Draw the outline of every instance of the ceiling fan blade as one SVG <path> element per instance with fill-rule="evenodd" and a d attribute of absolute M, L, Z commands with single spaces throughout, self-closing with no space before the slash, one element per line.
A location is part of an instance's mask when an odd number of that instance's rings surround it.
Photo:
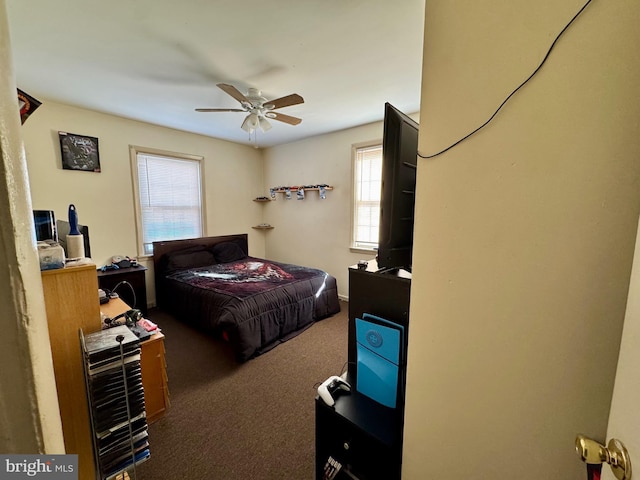
<path fill-rule="evenodd" d="M 228 84 L 220 83 L 216 85 L 226 93 L 231 96 L 238 101 L 243 104 L 251 104 L 251 102 L 246 98 L 244 94 L 243 94 L 233 86 Z"/>
<path fill-rule="evenodd" d="M 246 110 L 240 109 L 220 108 L 196 108 L 195 111 L 200 112 L 243 112 Z"/>
<path fill-rule="evenodd" d="M 291 125 L 297 125 L 301 123 L 302 119 L 295 117 L 276 112 L 269 112 L 266 116 L 271 119 L 287 123 Z"/>
<path fill-rule="evenodd" d="M 299 104 L 304 103 L 304 99 L 300 95 L 296 94 L 291 94 L 286 96 L 273 100 L 266 102 L 264 105 L 265 108 L 272 110 Z"/>

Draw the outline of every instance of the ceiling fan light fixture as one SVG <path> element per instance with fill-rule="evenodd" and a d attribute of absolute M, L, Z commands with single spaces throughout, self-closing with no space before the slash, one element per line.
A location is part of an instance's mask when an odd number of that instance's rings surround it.
<path fill-rule="evenodd" d="M 259 125 L 262 131 L 265 132 L 271 129 L 272 127 L 270 123 L 267 119 L 263 117 L 259 117 Z"/>
<path fill-rule="evenodd" d="M 251 133 L 257 128 L 259 123 L 259 119 L 258 115 L 254 113 L 250 113 L 244 120 L 241 126 L 242 130 L 246 131 L 247 133 Z"/>

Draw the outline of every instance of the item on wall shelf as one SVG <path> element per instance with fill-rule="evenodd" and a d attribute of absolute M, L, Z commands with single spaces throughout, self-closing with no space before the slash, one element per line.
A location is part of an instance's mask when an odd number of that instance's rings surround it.
<path fill-rule="evenodd" d="M 85 258 L 84 243 L 84 236 L 78 231 L 78 216 L 76 208 L 74 204 L 69 204 L 68 213 L 70 229 L 69 234 L 66 236 L 67 252 L 70 259 Z"/>
<path fill-rule="evenodd" d="M 101 172 L 98 144 L 98 138 L 62 132 L 58 132 L 61 147 L 62 165 L 63 169 L 78 170 L 96 172 Z"/>
<path fill-rule="evenodd" d="M 302 200 L 305 198 L 305 191 L 319 191 L 319 199 L 326 199 L 326 191 L 333 190 L 333 187 L 326 184 L 318 184 L 314 185 L 290 186 L 279 186 L 270 188 L 270 192 L 271 198 L 275 200 L 276 196 L 276 193 L 285 193 L 285 199 L 292 199 L 292 192 L 296 192 L 297 199 Z"/>
<path fill-rule="evenodd" d="M 17 93 L 18 99 L 21 124 L 24 124 L 29 117 L 41 104 L 41 102 L 19 89 L 17 89 Z"/>

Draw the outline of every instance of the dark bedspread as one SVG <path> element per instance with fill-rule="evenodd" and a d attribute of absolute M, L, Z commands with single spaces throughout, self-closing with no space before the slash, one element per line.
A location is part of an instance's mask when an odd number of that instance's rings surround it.
<path fill-rule="evenodd" d="M 232 343 L 239 361 L 244 361 L 267 350 L 299 333 L 316 321 L 340 311 L 335 278 L 320 270 L 294 265 L 280 263 L 252 257 L 247 257 L 241 260 L 179 271 L 166 276 L 165 281 L 173 312 L 180 318 L 210 331 L 223 334 Z"/>

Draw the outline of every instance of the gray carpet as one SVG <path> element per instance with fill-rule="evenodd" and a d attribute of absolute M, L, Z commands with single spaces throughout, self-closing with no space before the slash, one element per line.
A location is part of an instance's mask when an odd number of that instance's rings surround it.
<path fill-rule="evenodd" d="M 151 311 L 149 318 L 160 326 L 164 334 L 171 406 L 166 416 L 149 427 L 151 458 L 137 469 L 137 479 L 142 480 L 168 479 L 247 480 L 262 480 L 281 479 L 310 480 L 314 479 L 315 437 L 314 401 L 317 385 L 331 375 L 340 374 L 347 360 L 348 304 L 341 302 L 341 313 L 316 323 L 301 334 L 266 353 L 243 364 L 237 364 L 228 346 L 177 321 L 161 311 Z"/>

